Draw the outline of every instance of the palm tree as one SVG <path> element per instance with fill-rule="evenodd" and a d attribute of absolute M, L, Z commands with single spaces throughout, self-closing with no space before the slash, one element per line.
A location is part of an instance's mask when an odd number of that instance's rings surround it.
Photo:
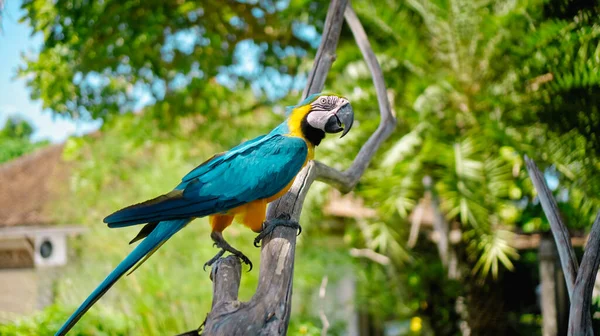
<path fill-rule="evenodd" d="M 397 133 L 376 167 L 365 178 L 358 193 L 379 210 L 379 216 L 364 235 L 362 243 L 392 257 L 403 253 L 408 233 L 409 217 L 427 190 L 421 181 L 428 176 L 433 181 L 431 191 L 448 226 L 457 226 L 462 233 L 461 243 L 455 249 L 463 269 L 460 282 L 473 285 L 461 293 L 470 299 L 471 327 L 475 327 L 475 310 L 480 310 L 475 293 L 490 296 L 482 288 L 505 269 L 512 270 L 519 253 L 509 244 L 513 230 L 535 231 L 548 229 L 524 169 L 522 157 L 527 154 L 558 170 L 561 188 L 571 195 L 561 206 L 584 219 L 581 223 L 591 223 L 594 209 L 599 206 L 600 162 L 589 150 L 597 150 L 600 114 L 594 101 L 599 85 L 599 16 L 592 13 L 597 7 L 577 8 L 572 0 L 565 8 L 574 14 L 557 19 L 550 4 L 503 1 L 434 0 L 408 2 L 378 2 L 354 1 L 353 5 L 365 24 L 384 70 L 391 100 L 400 122 Z M 336 83 L 339 91 L 353 92 L 352 101 L 361 111 L 374 112 L 374 92 L 369 90 L 370 78 L 357 52 L 350 44 L 341 43 L 337 66 L 340 73 Z M 354 137 L 361 138 L 360 129 L 367 133 L 375 125 L 364 119 Z M 332 153 L 327 157 L 334 163 L 350 159 Z M 478 312 L 495 317 L 501 310 Z M 379 244 L 372 244 L 374 231 Z M 423 258 L 422 251 L 416 250 L 417 258 Z M 394 259 L 400 262 L 406 261 L 405 257 Z M 533 216 L 525 210 L 535 209 Z"/>

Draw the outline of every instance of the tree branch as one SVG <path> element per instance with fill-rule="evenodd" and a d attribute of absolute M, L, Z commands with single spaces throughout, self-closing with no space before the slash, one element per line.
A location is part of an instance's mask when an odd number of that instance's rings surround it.
<path fill-rule="evenodd" d="M 392 113 L 389 101 L 382 71 L 369 42 L 367 36 L 361 23 L 352 7 L 348 3 L 344 15 L 346 20 L 354 36 L 356 42 L 371 73 L 377 96 L 380 113 L 380 123 L 377 129 L 362 147 L 356 157 L 351 166 L 344 172 L 339 171 L 318 161 L 315 162 L 317 176 L 317 180 L 324 182 L 333 186 L 344 193 L 351 191 L 356 185 L 364 173 L 372 158 L 381 145 L 389 136 L 393 131 L 396 125 L 396 120 Z"/>
<path fill-rule="evenodd" d="M 570 307 L 568 335 L 593 335 L 590 314 L 592 295 L 593 290 L 600 263 L 600 211 L 599 211 L 593 225 L 589 235 L 581 265 L 576 279 Z"/>
<path fill-rule="evenodd" d="M 214 294 L 213 309 L 207 317 L 203 335 L 238 335 L 242 334 L 263 335 L 283 335 L 287 333 L 291 309 L 292 287 L 296 240 L 296 230 L 286 227 L 279 226 L 263 240 L 258 288 L 255 294 L 249 302 L 241 303 L 237 301 L 237 297 L 239 260 L 235 258 L 218 263 L 213 268 Z M 344 18 L 344 14 L 372 74 L 377 94 L 381 116 L 381 121 L 379 127 L 362 147 L 350 168 L 342 173 L 322 163 L 311 161 L 297 176 L 290 190 L 284 196 L 270 204 L 267 213 L 267 221 L 287 214 L 294 220 L 299 219 L 305 197 L 312 183 L 318 178 L 335 186 L 344 192 L 350 191 L 358 182 L 376 151 L 393 130 L 396 123 L 391 111 L 381 69 L 367 39 L 366 34 L 356 15 L 346 0 L 332 0 L 328 10 L 321 42 L 303 94 L 303 98 L 313 93 L 322 91 L 330 67 L 335 58 L 335 54 Z M 220 269 L 227 266 L 226 272 Z"/>
<path fill-rule="evenodd" d="M 550 223 L 552 233 L 555 240 L 571 303 L 569 321 L 569 335 L 593 335 L 590 307 L 592 292 L 600 261 L 600 211 L 593 225 L 584 254 L 581 268 L 578 267 L 578 263 L 572 246 L 569 232 L 560 215 L 557 204 L 540 171 L 534 161 L 525 156 L 526 166 L 539 198 L 544 212 Z"/>
<path fill-rule="evenodd" d="M 296 240 L 296 230 L 281 226 L 274 229 L 273 233 L 265 238 L 262 243 L 260 271 L 257 291 L 250 301 L 236 305 L 219 300 L 207 318 L 203 335 L 286 335 L 288 327 L 291 309 L 292 285 Z M 332 0 L 328 10 L 321 42 L 302 98 L 312 93 L 321 91 L 334 58 L 343 22 L 343 13 L 348 0 Z M 267 220 L 276 218 L 283 214 L 289 214 L 293 220 L 298 220 L 302 209 L 302 205 L 307 192 L 316 176 L 313 162 L 310 162 L 297 176 L 290 190 L 278 200 L 270 204 L 267 214 Z M 230 288 L 220 283 L 227 281 L 225 272 L 218 270 L 225 264 L 219 263 L 214 266 L 214 289 L 219 290 L 224 287 Z M 239 260 L 235 259 L 231 262 L 239 264 Z M 222 310 L 215 310 L 221 306 Z"/>
<path fill-rule="evenodd" d="M 369 259 L 372 261 L 382 265 L 386 266 L 390 264 L 390 258 L 384 255 L 378 253 L 370 249 L 359 249 L 353 248 L 349 251 L 351 256 L 356 257 L 360 257 Z"/>
<path fill-rule="evenodd" d="M 530 177 L 537 192 L 544 212 L 550 223 L 552 233 L 554 237 L 557 247 L 568 290 L 569 296 L 571 300 L 578 269 L 578 263 L 571 242 L 569 232 L 560 215 L 557 204 L 550 190 L 547 185 L 543 176 L 534 161 L 525 156 L 526 166 Z"/>
<path fill-rule="evenodd" d="M 224 309 L 223 305 L 237 300 L 238 296 L 239 287 L 241 279 L 241 265 L 237 257 L 231 255 L 217 261 L 219 267 L 213 267 L 211 270 L 211 280 L 212 280 L 218 277 L 220 281 L 214 283 L 212 309 L 211 314 L 218 313 L 219 310 Z"/>
<path fill-rule="evenodd" d="M 308 78 L 307 83 L 302 95 L 303 99 L 312 94 L 322 91 L 327 76 L 333 62 L 336 58 L 336 50 L 343 22 L 343 14 L 349 0 L 332 0 L 328 9 L 321 42 L 316 54 L 314 63 Z"/>
<path fill-rule="evenodd" d="M 319 312 L 320 318 L 323 325 L 321 333 L 322 336 L 326 336 L 329 328 L 330 327 L 330 323 L 325 313 L 325 298 L 327 285 L 328 281 L 328 277 L 324 276 L 322 280 L 319 292 L 320 306 L 321 306 Z"/>

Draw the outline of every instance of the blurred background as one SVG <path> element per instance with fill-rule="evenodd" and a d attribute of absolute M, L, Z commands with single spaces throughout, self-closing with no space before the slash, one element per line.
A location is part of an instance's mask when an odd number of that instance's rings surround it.
<path fill-rule="evenodd" d="M 523 156 L 528 154 L 540 165 L 569 228 L 579 256 L 600 203 L 600 4 L 593 0 L 431 0 L 380 1 L 352 0 L 382 67 L 398 126 L 353 193 L 343 196 L 319 182 L 312 187 L 302 215 L 295 270 L 293 308 L 289 335 L 322 335 L 324 314 L 331 324 L 325 331 L 330 335 L 566 335 L 568 298 L 549 227 L 524 167 Z M 319 41 L 329 1 L 293 0 L 164 1 L 0 0 L 0 335 L 51 335 L 131 248 L 127 243 L 138 229 L 108 230 L 101 219 L 115 210 L 169 191 L 184 174 L 213 154 L 270 130 L 284 119 L 284 107 L 298 102 Z M 72 335 L 174 335 L 198 327 L 211 307 L 211 282 L 201 266 L 214 254 L 207 222 L 201 218 L 174 237 L 137 271 L 116 284 L 73 329 Z M 348 28 L 344 27 L 326 89 L 349 97 L 356 112 L 356 126 L 344 140 L 326 140 L 319 148 L 316 158 L 342 169 L 348 166 L 362 144 L 378 125 L 378 108 L 370 74 Z M 252 246 L 253 233 L 237 224 L 226 230 L 226 237 L 258 264 L 260 251 Z M 257 286 L 257 269 L 242 275 L 241 300 L 249 299 Z M 600 291 L 594 300 L 594 329 L 600 330 Z"/>

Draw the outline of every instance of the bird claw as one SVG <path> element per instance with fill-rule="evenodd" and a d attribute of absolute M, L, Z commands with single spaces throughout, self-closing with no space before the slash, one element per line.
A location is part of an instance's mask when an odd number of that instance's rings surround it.
<path fill-rule="evenodd" d="M 214 232 L 210 235 L 214 242 L 214 246 L 222 249 L 212 258 L 204 264 L 203 269 L 205 272 L 207 266 L 211 266 L 218 260 L 222 257 L 225 252 L 229 252 L 233 255 L 240 259 L 243 263 L 249 266 L 248 272 L 252 270 L 253 265 L 249 258 L 244 255 L 243 253 L 234 248 L 225 241 L 220 232 Z"/>
<path fill-rule="evenodd" d="M 248 272 L 252 271 L 253 265 L 249 258 L 244 255 L 245 254 L 240 253 L 239 255 L 237 254 L 233 254 L 237 257 L 245 264 L 249 266 L 249 268 Z"/>
<path fill-rule="evenodd" d="M 206 271 L 206 267 L 208 266 L 212 266 L 216 261 L 222 257 L 225 252 L 225 249 L 221 249 L 215 256 L 206 262 L 203 266 L 203 270 Z M 215 244 L 216 246 L 216 243 Z"/>
<path fill-rule="evenodd" d="M 263 227 L 262 231 L 258 234 L 254 240 L 254 247 L 261 247 L 260 243 L 267 235 L 271 234 L 274 229 L 278 226 L 284 226 L 297 229 L 298 230 L 297 237 L 302 232 L 302 228 L 298 222 L 292 220 L 290 215 L 284 213 L 277 217 L 278 218 L 268 220 L 263 223 Z"/>
<path fill-rule="evenodd" d="M 249 266 L 249 268 L 248 272 L 249 272 L 253 269 L 253 265 L 249 258 L 240 252 L 239 254 L 237 253 L 232 252 L 232 254 L 238 258 L 245 264 Z M 206 271 L 206 267 L 209 266 L 209 267 L 213 265 L 216 261 L 220 259 L 225 252 L 225 250 L 223 249 L 203 265 L 203 270 Z"/>

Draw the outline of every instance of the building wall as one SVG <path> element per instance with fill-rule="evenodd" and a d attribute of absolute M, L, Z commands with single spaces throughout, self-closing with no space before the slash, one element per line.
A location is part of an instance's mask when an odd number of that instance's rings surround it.
<path fill-rule="evenodd" d="M 35 269 L 4 269 L 0 271 L 0 321 L 10 321 L 20 316 L 29 314 L 35 312 L 38 308 L 38 294 L 39 290 L 38 279 L 38 275 Z"/>

